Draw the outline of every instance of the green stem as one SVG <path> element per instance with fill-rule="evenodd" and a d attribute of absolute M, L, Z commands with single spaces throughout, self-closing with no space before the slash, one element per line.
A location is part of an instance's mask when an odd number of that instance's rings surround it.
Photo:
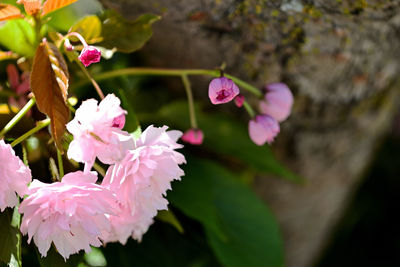
<path fill-rule="evenodd" d="M 251 106 L 246 100 L 245 102 L 244 100 L 243 105 L 251 118 L 254 118 L 255 116 L 255 112 Z"/>
<path fill-rule="evenodd" d="M 190 82 L 187 75 L 185 74 L 184 73 L 181 77 L 187 95 L 189 108 L 189 112 L 191 125 L 192 128 L 196 129 L 198 128 L 195 113 L 194 103 L 193 96 L 191 88 Z"/>
<path fill-rule="evenodd" d="M 60 178 L 61 180 L 64 175 L 64 170 L 63 166 L 62 155 L 60 151 L 59 150 L 58 148 L 57 151 L 57 156 L 58 162 L 58 166 Z"/>
<path fill-rule="evenodd" d="M 35 15 L 34 17 L 35 33 L 35 37 L 36 37 L 35 41 L 35 45 L 38 46 L 40 44 L 41 40 L 42 37 L 40 32 L 41 30 L 42 24 L 40 15 Z"/>
<path fill-rule="evenodd" d="M 125 68 L 123 69 L 115 70 L 107 72 L 104 72 L 94 76 L 93 78 L 98 81 L 104 80 L 124 75 L 136 75 L 143 76 L 147 75 L 154 76 L 167 76 L 198 75 L 202 75 L 216 77 L 220 77 L 220 70 L 194 69 L 173 69 L 151 68 Z M 227 74 L 225 74 L 226 77 L 231 79 L 240 87 L 252 93 L 258 97 L 262 97 L 262 93 L 260 90 L 244 81 L 234 76 Z M 88 83 L 88 81 L 81 81 L 77 83 L 72 87 L 79 87 L 84 85 Z"/>
<path fill-rule="evenodd" d="M 24 134 L 12 142 L 11 145 L 13 147 L 20 143 L 30 136 L 37 132 L 43 128 L 49 125 L 50 125 L 50 119 L 45 119 L 45 120 L 38 122 L 37 126 Z"/>
<path fill-rule="evenodd" d="M 0 137 L 2 137 L 18 123 L 23 117 L 32 107 L 35 103 L 36 102 L 35 98 L 31 98 L 25 106 L 11 119 L 1 131 L 0 133 Z"/>
<path fill-rule="evenodd" d="M 100 87 L 95 80 L 88 71 L 83 65 L 76 57 L 74 60 L 76 60 L 75 61 L 81 69 L 82 71 L 90 81 L 93 85 L 101 99 L 103 99 L 105 98 L 103 93 Z"/>

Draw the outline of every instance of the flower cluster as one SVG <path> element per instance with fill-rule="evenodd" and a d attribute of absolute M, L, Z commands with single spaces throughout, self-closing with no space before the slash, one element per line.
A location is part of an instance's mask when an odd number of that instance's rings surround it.
<path fill-rule="evenodd" d="M 249 122 L 249 136 L 254 143 L 260 146 L 266 143 L 271 144 L 276 136 L 280 131 L 279 122 L 285 121 L 290 114 L 293 103 L 293 96 L 287 85 L 283 83 L 273 83 L 267 85 L 265 89 L 266 91 L 264 99 L 259 102 L 259 109 L 261 114 L 255 115 Z M 239 88 L 237 86 L 233 81 L 225 77 L 212 79 L 209 86 L 209 98 L 213 104 L 221 104 L 229 102 L 234 99 L 235 105 L 238 107 L 242 107 L 245 101 L 244 96 L 240 94 Z M 192 129 L 185 133 L 182 139 L 188 143 L 197 144 L 202 144 L 196 140 L 204 138 L 202 132 L 196 132 Z"/>
<path fill-rule="evenodd" d="M 159 210 L 167 209 L 168 202 L 165 197 L 167 190 L 171 189 L 171 182 L 178 179 L 185 174 L 179 165 L 186 162 L 184 156 L 174 150 L 183 147 L 177 141 L 183 133 L 177 131 L 167 131 L 167 126 L 159 128 L 150 125 L 136 141 L 130 134 L 123 130 L 126 111 L 120 107 L 120 100 L 111 94 L 99 103 L 92 99 L 83 102 L 76 111 L 75 118 L 68 123 L 67 128 L 72 134 L 74 138 L 70 145 L 67 153 L 69 158 L 85 164 L 84 171 L 77 171 L 66 174 L 61 181 L 49 184 L 43 183 L 36 179 L 31 182 L 31 172 L 15 154 L 11 146 L 0 139 L 0 209 L 17 206 L 19 197 L 28 196 L 20 203 L 19 212 L 23 215 L 20 231 L 28 236 L 28 243 L 33 239 L 42 256 L 46 256 L 52 242 L 65 260 L 72 254 L 77 253 L 81 250 L 90 251 L 90 246 L 99 246 L 108 242 L 119 241 L 124 244 L 130 236 L 140 241 Z M 90 171 L 96 158 L 106 164 L 110 164 L 103 181 L 99 184 L 97 173 Z"/>
<path fill-rule="evenodd" d="M 260 101 L 259 106 L 261 114 L 254 117 L 249 123 L 249 133 L 250 137 L 254 143 L 261 146 L 266 143 L 271 144 L 280 130 L 279 123 L 287 119 L 290 114 L 293 103 L 293 95 L 285 83 L 273 83 L 266 86 L 266 92 L 264 96 L 264 100 Z"/>

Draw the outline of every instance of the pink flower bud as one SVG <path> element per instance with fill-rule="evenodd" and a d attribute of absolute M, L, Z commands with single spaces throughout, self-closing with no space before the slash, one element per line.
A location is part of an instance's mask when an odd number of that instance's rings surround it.
<path fill-rule="evenodd" d="M 88 67 L 90 64 L 99 62 L 101 57 L 101 51 L 95 47 L 93 46 L 85 46 L 81 52 L 78 58 L 82 62 L 85 67 Z"/>
<path fill-rule="evenodd" d="M 268 115 L 257 115 L 255 118 L 249 121 L 249 134 L 252 141 L 256 144 L 260 146 L 265 144 L 266 143 L 271 144 L 274 140 L 274 139 L 279 132 L 280 130 L 279 123 L 275 119 Z"/>
<path fill-rule="evenodd" d="M 259 105 L 260 113 L 269 115 L 275 119 L 280 122 L 284 121 L 290 115 L 293 102 L 293 96 L 290 90 L 286 84 L 282 83 L 273 83 L 266 86 L 267 91 L 264 97 L 265 101 L 260 101 Z"/>
<path fill-rule="evenodd" d="M 113 123 L 112 127 L 117 127 L 115 128 L 123 129 L 123 128 L 125 124 L 125 114 L 122 114 L 118 116 L 113 119 Z"/>
<path fill-rule="evenodd" d="M 7 64 L 6 70 L 8 78 L 11 88 L 15 90 L 18 86 L 20 84 L 19 73 L 15 65 L 11 64 L 9 64 L 8 66 Z"/>
<path fill-rule="evenodd" d="M 242 108 L 245 99 L 243 95 L 240 94 L 236 96 L 234 100 L 235 101 L 235 105 L 240 108 L 241 106 Z"/>
<path fill-rule="evenodd" d="M 221 104 L 229 102 L 236 96 L 240 93 L 239 89 L 235 83 L 232 80 L 225 77 L 220 77 L 222 78 L 216 78 L 211 81 L 209 87 L 209 97 L 212 103 L 215 104 Z"/>
<path fill-rule="evenodd" d="M 193 145 L 201 145 L 203 141 L 203 132 L 199 129 L 189 129 L 183 134 L 182 139 L 184 142 L 189 143 Z"/>

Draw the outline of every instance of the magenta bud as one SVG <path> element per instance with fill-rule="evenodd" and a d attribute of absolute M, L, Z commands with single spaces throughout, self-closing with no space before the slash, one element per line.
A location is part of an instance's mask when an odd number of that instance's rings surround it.
<path fill-rule="evenodd" d="M 199 129 L 192 129 L 194 128 L 187 130 L 183 135 L 181 139 L 185 142 L 194 145 L 201 145 L 203 141 L 203 132 Z"/>
<path fill-rule="evenodd" d="M 266 85 L 266 93 L 263 101 L 259 102 L 260 113 L 269 115 L 275 119 L 280 122 L 284 121 L 290 115 L 293 102 L 293 96 L 290 90 L 286 84 L 282 83 L 274 83 Z"/>
<path fill-rule="evenodd" d="M 216 78 L 211 81 L 209 85 L 209 97 L 212 103 L 215 104 L 221 104 L 229 102 L 236 96 L 240 93 L 240 91 L 238 87 L 232 80 L 225 77 L 219 77 L 221 78 Z"/>
<path fill-rule="evenodd" d="M 249 121 L 249 129 L 248 127 L 250 137 L 252 141 L 256 144 L 260 146 L 266 143 L 271 144 L 274 140 L 274 139 L 280 131 L 280 129 L 278 121 L 272 117 L 268 115 L 257 115 L 255 118 Z"/>
<path fill-rule="evenodd" d="M 235 105 L 240 108 L 241 106 L 242 108 L 245 99 L 243 95 L 240 94 L 238 95 L 234 98 Z"/>
<path fill-rule="evenodd" d="M 90 64 L 99 62 L 101 57 L 101 51 L 95 47 L 88 45 L 90 46 L 85 46 L 81 52 L 78 58 L 82 62 L 85 67 L 88 67 Z"/>
<path fill-rule="evenodd" d="M 125 114 L 122 114 L 118 116 L 113 119 L 113 123 L 112 127 L 115 127 L 121 129 L 124 127 L 125 123 Z"/>

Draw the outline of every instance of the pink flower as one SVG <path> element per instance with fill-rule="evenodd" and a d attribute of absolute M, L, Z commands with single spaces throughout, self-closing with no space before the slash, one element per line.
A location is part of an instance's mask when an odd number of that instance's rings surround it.
<path fill-rule="evenodd" d="M 16 156 L 14 151 L 10 145 L 5 143 L 3 140 L 0 140 L 0 210 L 3 211 L 7 207 L 13 207 L 19 203 L 19 200 L 17 194 L 22 198 L 28 191 L 28 184 L 31 180 L 31 172 L 29 168 Z"/>
<path fill-rule="evenodd" d="M 67 124 L 67 129 L 74 135 L 74 140 L 71 142 L 67 153 L 68 157 L 76 161 L 86 163 L 85 170 L 90 170 L 97 156 L 102 163 L 113 164 L 122 159 L 125 155 L 125 151 L 133 148 L 134 142 L 131 136 L 126 132 L 121 130 L 124 124 L 126 112 L 120 106 L 120 100 L 111 93 L 97 105 L 97 101 L 93 99 L 85 100 L 76 111 L 74 119 Z"/>
<path fill-rule="evenodd" d="M 180 179 L 184 174 L 183 170 L 178 165 L 186 162 L 183 155 L 174 150 L 183 146 L 176 143 L 181 134 L 179 131 L 168 131 L 166 126 L 159 128 L 149 126 L 136 141 L 136 148 L 127 152 L 125 158 L 120 162 L 110 167 L 107 171 L 106 175 L 103 180 L 102 185 L 115 193 L 118 199 L 122 213 L 117 216 L 110 216 L 110 220 L 112 225 L 112 231 L 103 235 L 102 239 L 106 242 L 111 242 L 118 241 L 124 244 L 130 236 L 140 241 L 142 236 L 153 222 L 153 217 L 156 216 L 158 210 L 167 209 L 168 202 L 165 198 L 166 191 L 171 188 L 171 181 Z"/>
<path fill-rule="evenodd" d="M 26 93 L 30 91 L 30 73 L 28 72 L 24 72 L 20 75 L 15 65 L 11 64 L 7 65 L 6 70 L 10 86 L 12 90 L 16 92 L 17 96 L 18 97 L 11 97 L 7 100 L 10 106 L 15 106 L 21 108 L 25 106 L 25 105 L 28 101 L 29 100 L 26 94 Z M 27 114 L 29 117 L 31 114 L 31 110 L 29 110 Z"/>
<path fill-rule="evenodd" d="M 97 48 L 93 46 L 88 45 L 83 48 L 78 58 L 83 64 L 87 68 L 90 64 L 99 62 L 101 58 L 101 51 Z"/>
<path fill-rule="evenodd" d="M 102 244 L 99 238 L 104 232 L 110 231 L 111 227 L 110 223 L 107 217 L 114 212 L 118 212 L 118 206 L 114 195 L 107 189 L 96 184 L 97 176 L 95 172 L 85 173 L 78 171 L 64 175 L 62 182 L 47 184 L 34 179 L 29 188 L 29 196 L 20 204 L 19 211 L 23 216 L 20 230 L 24 235 L 28 233 L 28 243 L 30 243 L 32 237 L 42 256 L 46 256 L 52 242 L 53 242 L 59 253 L 66 259 L 71 255 L 83 249 L 87 252 L 91 250 L 89 245 L 98 247 Z"/>
<path fill-rule="evenodd" d="M 221 104 L 229 102 L 237 95 L 240 93 L 239 89 L 235 83 L 232 80 L 225 77 L 220 77 L 222 78 L 216 78 L 211 81 L 209 85 L 209 97 L 212 103 L 215 104 Z"/>
<path fill-rule="evenodd" d="M 241 106 L 242 108 L 245 99 L 243 95 L 240 94 L 236 96 L 234 100 L 235 101 L 235 105 L 240 108 Z"/>
<path fill-rule="evenodd" d="M 279 132 L 280 130 L 279 123 L 275 119 L 268 115 L 257 115 L 255 118 L 249 121 L 249 134 L 252 141 L 256 144 L 260 146 L 265 144 L 266 143 L 271 144 L 276 136 Z"/>
<path fill-rule="evenodd" d="M 203 141 L 203 132 L 199 129 L 190 129 L 186 131 L 181 138 L 183 141 L 189 143 L 193 145 L 201 145 Z"/>
<path fill-rule="evenodd" d="M 266 86 L 267 91 L 265 95 L 265 101 L 260 101 L 259 105 L 261 113 L 269 115 L 274 118 L 280 122 L 284 121 L 290 115 L 293 102 L 293 96 L 290 90 L 285 83 L 273 83 Z"/>

